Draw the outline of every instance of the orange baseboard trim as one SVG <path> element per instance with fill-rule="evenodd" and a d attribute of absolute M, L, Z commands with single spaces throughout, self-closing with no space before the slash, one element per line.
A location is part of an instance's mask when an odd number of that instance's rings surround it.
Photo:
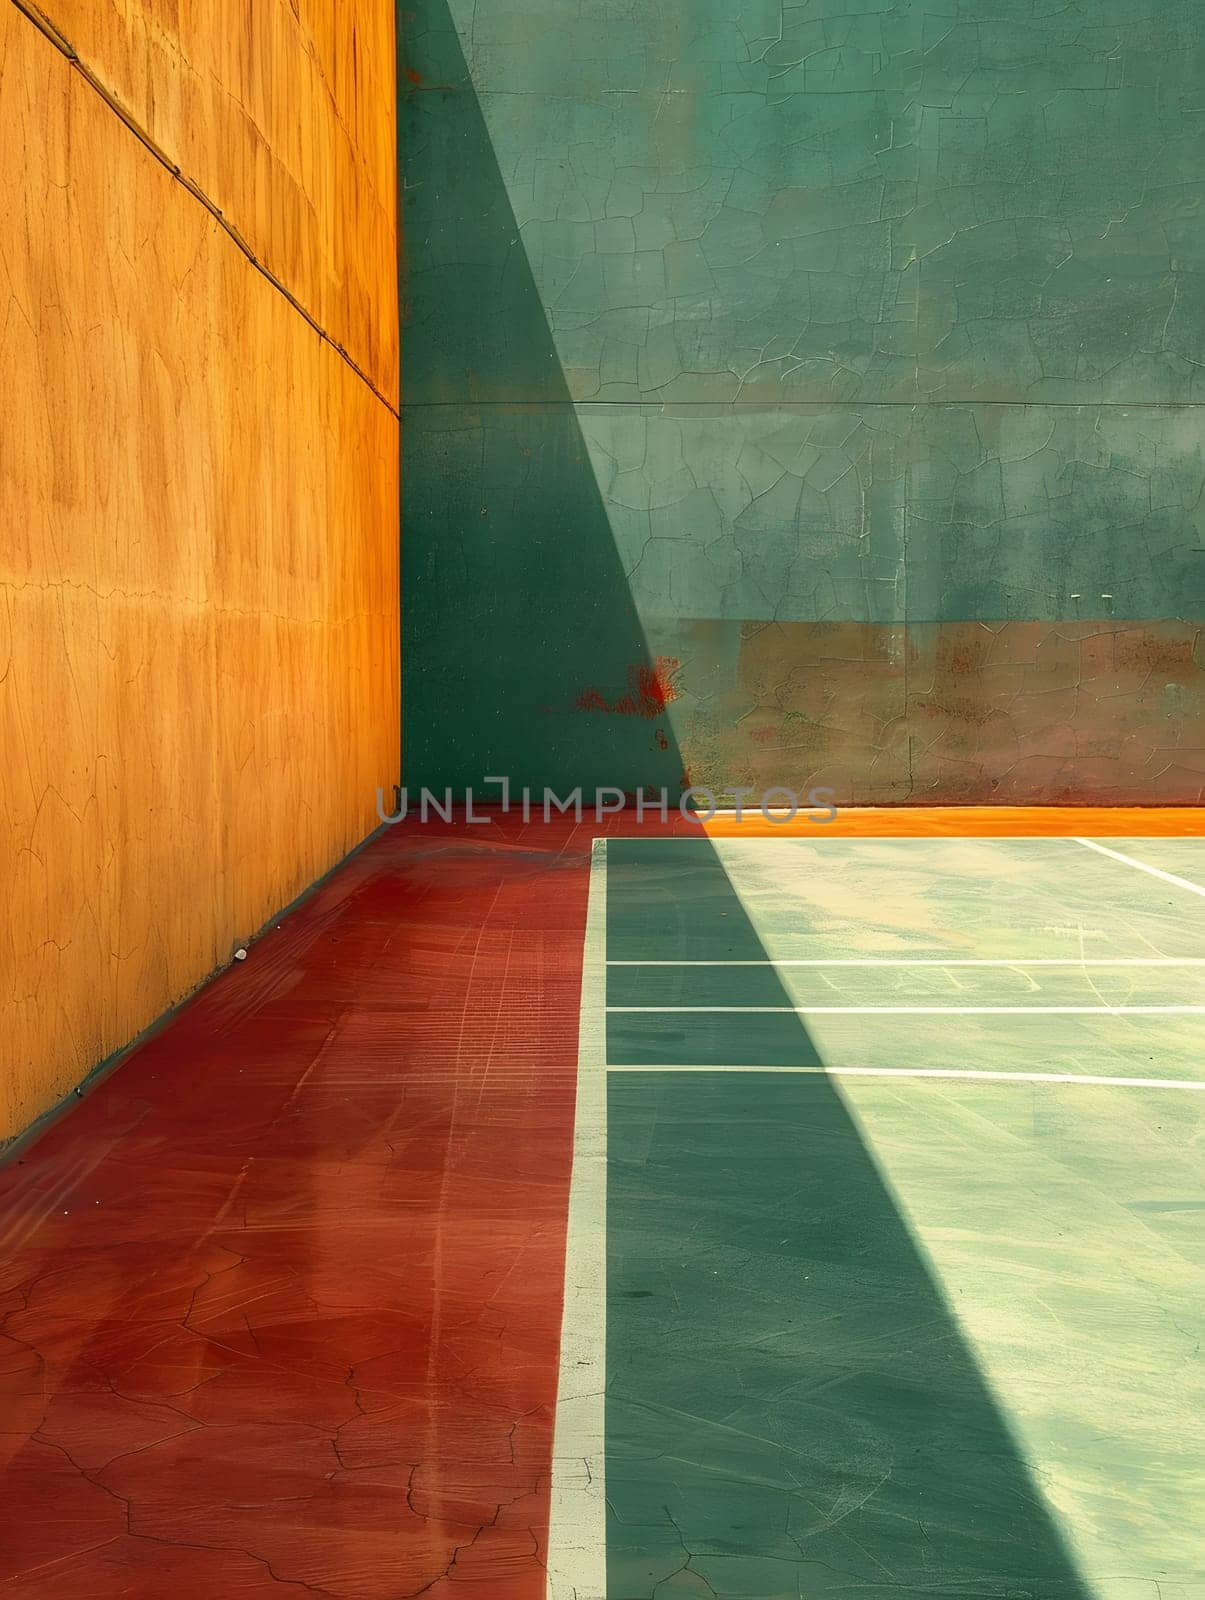
<path fill-rule="evenodd" d="M 739 818 L 721 813 L 703 826 L 709 837 L 985 837 L 1008 836 L 1071 837 L 1205 837 L 1205 807 L 988 806 L 890 807 L 856 807 L 840 809 L 834 821 L 824 824 L 809 822 L 803 813 L 788 822 L 770 822 L 757 808 Z"/>

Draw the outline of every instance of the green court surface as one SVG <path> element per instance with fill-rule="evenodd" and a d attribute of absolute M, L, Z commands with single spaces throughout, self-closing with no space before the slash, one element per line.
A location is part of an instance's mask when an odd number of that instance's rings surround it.
<path fill-rule="evenodd" d="M 1199 841 L 646 839 L 596 845 L 584 993 L 582 1070 L 568 1272 L 551 1562 L 554 1593 L 624 1600 L 776 1600 L 803 1596 L 1183 1600 L 1204 1595 L 1200 1527 L 1205 1504 L 1198 1349 L 1203 1304 L 1201 1114 L 1205 1106 L 1205 853 Z"/>

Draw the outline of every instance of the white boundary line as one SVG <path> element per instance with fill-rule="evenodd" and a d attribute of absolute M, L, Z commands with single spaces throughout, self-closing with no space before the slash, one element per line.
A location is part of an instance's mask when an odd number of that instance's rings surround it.
<path fill-rule="evenodd" d="M 608 1073 L 633 1073 L 638 1074 L 679 1073 L 794 1075 L 854 1077 L 900 1078 L 1008 1081 L 1030 1083 L 1070 1084 L 1205 1091 L 1205 1080 L 1116 1077 L 1079 1074 L 1049 1074 L 1037 1072 L 1013 1072 L 988 1070 L 831 1067 L 811 1065 L 785 1066 L 639 1064 L 609 1066 Z"/>
<path fill-rule="evenodd" d="M 813 968 L 846 967 L 870 968 L 885 967 L 975 967 L 998 968 L 1043 967 L 1182 967 L 1205 966 L 1205 957 L 1093 958 L 794 958 L 751 960 L 700 959 L 696 960 L 641 960 L 619 959 L 608 960 L 607 967 L 740 967 L 757 968 L 800 967 Z"/>
<path fill-rule="evenodd" d="M 1205 896 L 1205 887 L 1184 878 L 1143 862 L 1088 838 L 1074 837 L 1076 843 L 1177 887 L 1185 889 L 1198 895 Z"/>
<path fill-rule="evenodd" d="M 567 1222 L 563 1307 L 552 1466 L 546 1600 L 606 1600 L 605 1393 L 606 1316 L 606 1050 L 605 1000 L 606 902 L 606 839 L 595 839 L 592 848 L 583 961 L 574 1140 Z"/>
<path fill-rule="evenodd" d="M 937 1015 L 1073 1015 L 1094 1014 L 1114 1016 L 1135 1014 L 1150 1015 L 1205 1014 L 1205 1005 L 1128 1005 L 970 1006 L 912 1005 L 890 1006 L 681 1006 L 659 1005 L 635 1006 L 607 1005 L 607 1013 L 702 1014 L 734 1013 L 744 1014 L 845 1015 L 893 1015 L 908 1014 Z"/>

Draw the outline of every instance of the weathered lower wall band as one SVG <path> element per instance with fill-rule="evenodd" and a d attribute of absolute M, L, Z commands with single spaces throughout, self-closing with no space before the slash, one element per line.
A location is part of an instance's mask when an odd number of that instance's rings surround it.
<path fill-rule="evenodd" d="M 1198 804 L 1205 798 L 1205 755 L 1199 738 L 1205 699 L 1205 630 L 1186 622 L 1129 622 L 1109 619 L 1073 622 L 953 622 L 932 624 L 652 622 L 647 627 L 672 698 L 665 711 L 692 779 L 700 783 L 833 789 L 838 804 Z"/>

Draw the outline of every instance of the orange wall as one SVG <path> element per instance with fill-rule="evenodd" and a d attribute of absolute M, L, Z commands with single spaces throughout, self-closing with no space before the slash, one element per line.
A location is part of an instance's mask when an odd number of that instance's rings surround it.
<path fill-rule="evenodd" d="M 169 0 L 59 0 L 50 17 L 58 44 L 7 0 L 0 4 L 0 273 L 0 365 L 7 389 L 0 443 L 0 738 L 5 770 L 0 850 L 5 925 L 0 936 L 0 1138 L 14 1134 L 228 958 L 231 950 L 373 829 L 376 789 L 398 779 L 398 461 L 393 5 L 373 0 L 297 6 L 272 0 L 206 0 L 182 9 Z M 158 146 L 158 156 L 122 120 L 113 102 Z"/>

